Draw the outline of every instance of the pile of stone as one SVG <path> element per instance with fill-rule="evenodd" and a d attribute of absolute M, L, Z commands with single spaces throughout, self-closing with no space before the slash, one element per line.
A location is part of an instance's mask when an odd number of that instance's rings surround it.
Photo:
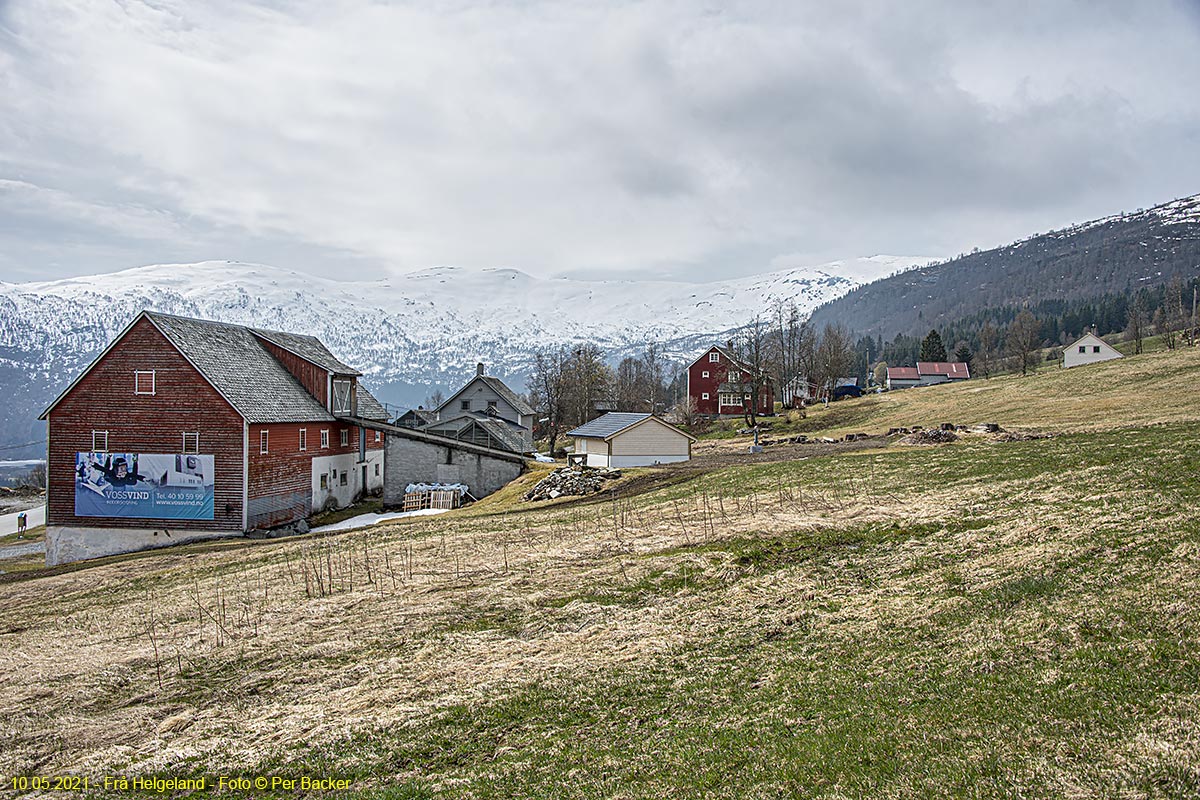
<path fill-rule="evenodd" d="M 1001 434 L 995 437 L 994 441 L 1001 442 L 1013 442 L 1037 440 L 1053 438 L 1054 434 L 1049 433 L 1008 431 Z"/>
<path fill-rule="evenodd" d="M 621 477 L 621 471 L 617 469 L 603 468 L 591 468 L 577 465 L 555 469 L 525 494 L 523 499 L 527 501 L 541 501 L 553 499 L 562 496 L 582 496 L 602 491 L 606 482 Z"/>
<path fill-rule="evenodd" d="M 938 429 L 932 429 L 928 430 L 918 430 L 900 439 L 900 444 L 913 445 L 932 445 L 949 443 L 954 441 L 958 438 L 957 434 L 950 430 Z"/>

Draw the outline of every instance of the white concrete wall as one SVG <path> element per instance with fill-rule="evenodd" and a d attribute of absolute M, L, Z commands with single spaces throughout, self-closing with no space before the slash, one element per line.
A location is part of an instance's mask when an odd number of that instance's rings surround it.
<path fill-rule="evenodd" d="M 312 506 L 314 513 L 321 512 L 330 498 L 336 499 L 338 507 L 344 507 L 350 504 L 363 490 L 361 486 L 363 462 L 359 461 L 357 452 L 327 456 L 317 456 L 312 459 Z M 368 450 L 366 453 L 367 481 L 366 491 L 382 489 L 384 484 L 383 464 L 384 450 Z M 327 475 L 327 489 L 322 489 L 320 483 L 322 474 Z M 341 485 L 341 472 L 347 472 L 346 486 Z M 378 465 L 378 475 L 376 475 L 376 465 Z"/>
<path fill-rule="evenodd" d="M 243 536 L 241 531 L 176 530 L 168 528 L 129 529 L 121 528 L 49 526 L 46 531 L 46 563 L 48 567 L 87 559 L 164 547 L 192 541 Z"/>

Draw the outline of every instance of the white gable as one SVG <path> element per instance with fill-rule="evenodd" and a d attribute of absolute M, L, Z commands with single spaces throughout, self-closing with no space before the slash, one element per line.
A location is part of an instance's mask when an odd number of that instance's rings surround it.
<path fill-rule="evenodd" d="M 1063 349 L 1063 367 L 1068 368 L 1093 363 L 1121 358 L 1122 354 L 1102 339 L 1091 333 L 1087 333 Z"/>

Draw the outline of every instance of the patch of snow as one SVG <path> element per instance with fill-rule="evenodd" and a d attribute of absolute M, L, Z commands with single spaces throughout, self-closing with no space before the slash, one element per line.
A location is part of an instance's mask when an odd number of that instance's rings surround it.
<path fill-rule="evenodd" d="M 382 514 L 372 513 L 359 515 L 339 522 L 312 528 L 310 532 L 327 532 L 349 530 L 370 527 L 385 522 L 411 517 L 435 515 L 445 513 L 450 509 L 425 509 L 407 512 L 391 512 Z"/>

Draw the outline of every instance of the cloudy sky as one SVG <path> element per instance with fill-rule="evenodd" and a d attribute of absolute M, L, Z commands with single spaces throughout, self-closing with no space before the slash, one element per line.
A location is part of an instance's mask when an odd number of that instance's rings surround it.
<path fill-rule="evenodd" d="M 436 265 L 508 266 L 542 276 L 654 276 L 708 280 L 874 253 L 948 255 L 1081 220 L 1200 192 L 1200 3 L 1013 0 L 1006 2 L 716 2 L 429 2 L 186 0 L 0 0 L 0 281 L 79 275 L 153 263 L 229 259 L 264 262 L 330 276 L 374 277 Z"/>

